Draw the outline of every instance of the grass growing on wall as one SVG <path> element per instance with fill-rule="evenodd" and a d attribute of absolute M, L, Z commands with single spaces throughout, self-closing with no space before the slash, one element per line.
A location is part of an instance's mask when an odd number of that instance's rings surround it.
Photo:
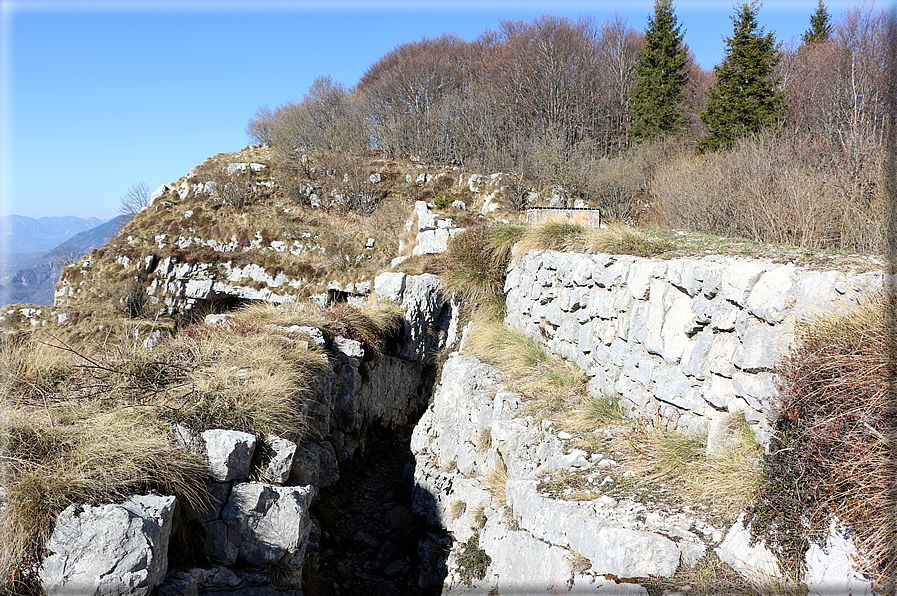
<path fill-rule="evenodd" d="M 810 537 L 820 538 L 828 527 L 830 514 L 857 530 L 855 539 L 864 559 L 858 562 L 877 581 L 897 576 L 897 558 L 894 551 L 897 496 L 894 456 L 895 407 L 889 382 L 893 375 L 894 364 L 892 339 L 895 309 L 886 296 L 870 296 L 862 306 L 821 316 L 804 328 L 792 352 L 777 372 L 781 380 L 780 399 L 769 453 L 764 460 L 767 474 L 752 512 L 753 530 L 765 539 L 786 568 L 799 572 Z"/>

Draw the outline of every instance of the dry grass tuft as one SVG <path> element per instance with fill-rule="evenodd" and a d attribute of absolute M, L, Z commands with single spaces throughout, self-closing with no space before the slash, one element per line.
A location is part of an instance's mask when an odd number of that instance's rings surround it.
<path fill-rule="evenodd" d="M 619 222 L 610 224 L 603 228 L 589 230 L 585 240 L 585 245 L 590 252 L 600 252 L 616 254 L 625 254 L 643 257 L 655 257 L 675 248 L 675 244 L 669 240 L 652 235 L 643 230 Z"/>
<path fill-rule="evenodd" d="M 456 520 L 462 516 L 465 513 L 467 506 L 466 502 L 462 501 L 453 501 L 450 508 L 450 516 L 451 520 Z"/>
<path fill-rule="evenodd" d="M 519 378 L 531 375 L 550 357 L 539 341 L 520 332 L 512 330 L 500 322 L 490 319 L 478 319 L 465 343 L 466 351 L 500 370 L 508 376 Z"/>
<path fill-rule="evenodd" d="M 293 339 L 270 327 L 259 327 L 237 322 L 230 325 L 195 325 L 188 328 L 165 346 L 157 351 L 186 369 L 180 395 L 174 391 L 167 392 L 167 404 L 172 410 L 167 416 L 193 429 L 225 428 L 263 434 L 272 433 L 301 439 L 305 424 L 303 407 L 313 380 L 328 366 L 320 353 L 300 346 Z"/>
<path fill-rule="evenodd" d="M 627 454 L 626 468 L 636 472 L 640 482 L 673 485 L 695 499 L 709 504 L 726 519 L 734 520 L 756 497 L 762 477 L 761 456 L 763 452 L 742 415 L 732 415 L 727 423 L 732 432 L 730 442 L 714 452 L 706 451 L 707 436 L 702 433 L 693 433 L 636 425 L 620 443 Z"/>
<path fill-rule="evenodd" d="M 550 221 L 542 225 L 527 228 L 525 233 L 518 243 L 516 250 L 517 254 L 524 254 L 530 250 L 583 251 L 586 247 L 587 230 L 585 226 L 564 221 Z"/>
<path fill-rule="evenodd" d="M 326 321 L 325 328 L 335 334 L 359 341 L 366 347 L 378 352 L 381 350 L 384 340 L 391 338 L 402 329 L 404 322 L 404 313 L 398 305 L 386 302 L 381 302 L 369 307 L 361 308 L 347 304 L 338 304 L 323 310 L 321 314 Z"/>
<path fill-rule="evenodd" d="M 640 579 L 639 583 L 651 593 L 686 592 L 683 587 L 690 586 L 686 593 L 695 596 L 803 596 L 806 588 L 796 581 L 790 580 L 773 580 L 767 583 L 756 583 L 727 564 L 721 561 L 716 553 L 711 550 L 692 566 L 681 565 L 673 576 L 668 578 L 652 577 Z"/>
<path fill-rule="evenodd" d="M 445 254 L 440 278 L 448 294 L 454 293 L 459 296 L 467 307 L 473 309 L 486 305 L 498 312 L 503 311 L 504 283 L 507 266 L 511 256 L 511 248 L 523 234 L 524 228 L 509 224 L 496 224 L 484 219 L 473 220 L 465 231 L 452 239 Z"/>
<path fill-rule="evenodd" d="M 498 465 L 491 471 L 486 480 L 487 489 L 494 502 L 499 508 L 507 505 L 506 485 L 508 478 L 507 468 L 504 462 L 500 460 Z"/>

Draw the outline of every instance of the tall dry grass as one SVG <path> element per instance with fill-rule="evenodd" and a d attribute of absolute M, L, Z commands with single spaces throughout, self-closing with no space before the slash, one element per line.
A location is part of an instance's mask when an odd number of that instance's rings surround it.
<path fill-rule="evenodd" d="M 732 521 L 753 501 L 759 489 L 763 473 L 760 457 L 763 453 L 742 415 L 731 415 L 726 421 L 730 438 L 726 445 L 712 452 L 706 451 L 707 433 L 691 433 L 638 423 L 625 433 L 621 447 L 627 454 L 626 468 L 637 472 L 639 480 L 651 483 L 660 482 L 676 487 L 695 500 L 710 504 L 719 514 Z"/>
<path fill-rule="evenodd" d="M 9 399 L 0 413 L 6 433 L 3 449 L 4 508 L 0 512 L 0 525 L 3 535 L 0 544 L 0 587 L 15 593 L 34 584 L 32 575 L 40 550 L 48 539 L 57 515 L 71 503 L 97 504 L 124 500 L 133 494 L 155 491 L 176 496 L 188 506 L 199 507 L 206 499 L 206 462 L 197 455 L 175 447 L 169 427 L 150 413 L 137 408 L 109 411 L 82 404 L 77 418 L 51 407 L 44 409 L 28 408 Z"/>
<path fill-rule="evenodd" d="M 491 223 L 485 219 L 473 220 L 465 231 L 451 240 L 446 251 L 439 276 L 448 294 L 454 293 L 469 311 L 485 308 L 499 316 L 503 309 L 504 283 L 507 267 L 511 257 L 511 248 L 523 234 L 525 228 L 510 224 Z"/>
<path fill-rule="evenodd" d="M 765 460 L 766 478 L 752 512 L 752 526 L 774 549 L 782 562 L 799 571 L 809 538 L 821 538 L 828 527 L 830 514 L 855 529 L 861 567 L 881 586 L 897 575 L 895 516 L 897 509 L 897 468 L 894 461 L 897 421 L 893 399 L 895 352 L 893 341 L 894 305 L 882 296 L 872 296 L 860 307 L 823 315 L 803 329 L 798 342 L 778 372 L 781 382 L 775 431 Z"/>
<path fill-rule="evenodd" d="M 0 525 L 0 589 L 15 594 L 35 589 L 34 565 L 59 513 L 70 504 L 119 502 L 136 493 L 157 492 L 176 495 L 186 506 L 197 507 L 206 499 L 206 463 L 201 457 L 177 447 L 171 430 L 173 422 L 183 424 L 196 432 L 212 428 L 234 429 L 257 434 L 273 433 L 301 441 L 306 430 L 305 417 L 312 387 L 329 364 L 322 355 L 281 324 L 320 321 L 334 326 L 323 314 L 256 309 L 240 314 L 228 325 L 191 325 L 166 338 L 159 339 L 151 351 L 143 342 L 142 324 L 125 322 L 103 334 L 55 336 L 39 327 L 24 333 L 6 335 L 0 343 L 0 378 L 4 395 L 0 415 L 4 430 L 0 463 L 4 491 Z M 395 327 L 396 313 L 389 311 L 341 318 L 383 333 Z"/>

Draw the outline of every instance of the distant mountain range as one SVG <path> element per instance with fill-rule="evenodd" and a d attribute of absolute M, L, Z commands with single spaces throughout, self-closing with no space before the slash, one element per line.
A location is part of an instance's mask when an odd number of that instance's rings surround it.
<path fill-rule="evenodd" d="M 77 234 L 94 228 L 104 223 L 104 220 L 95 217 L 83 218 L 72 216 L 59 216 L 35 218 L 17 215 L 0 216 L 0 236 L 4 237 L 5 243 L 2 252 L 14 254 L 31 253 L 43 253 L 52 249 Z"/>
<path fill-rule="evenodd" d="M 7 233 L 7 227 L 19 229 L 19 236 L 7 244 L 7 250 L 24 246 L 45 246 L 48 238 L 53 237 L 59 240 L 48 249 L 8 254 L 0 256 L 0 304 L 26 303 L 40 305 L 53 305 L 53 287 L 59 276 L 62 262 L 72 258 L 77 258 L 106 243 L 133 216 L 120 216 L 104 223 L 98 218 L 48 217 L 37 219 L 20 216 L 0 217 L 3 235 Z M 98 222 L 94 226 L 82 231 L 66 235 L 62 231 L 68 226 L 69 231 L 85 223 Z"/>

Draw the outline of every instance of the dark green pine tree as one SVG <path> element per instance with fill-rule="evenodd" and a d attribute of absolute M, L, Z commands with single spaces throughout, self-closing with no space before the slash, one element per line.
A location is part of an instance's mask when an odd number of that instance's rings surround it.
<path fill-rule="evenodd" d="M 831 18 L 822 0 L 819 0 L 816 12 L 811 16 L 810 29 L 802 34 L 802 40 L 804 44 L 821 43 L 825 43 L 830 37 L 832 30 Z"/>
<path fill-rule="evenodd" d="M 683 35 L 677 22 L 671 0 L 655 0 L 655 12 L 653 18 L 649 17 L 643 47 L 639 54 L 636 66 L 636 79 L 630 106 L 630 114 L 633 121 L 629 133 L 636 141 L 676 131 L 681 122 L 679 107 L 687 80 L 686 72 L 687 50 L 683 42 Z"/>
<path fill-rule="evenodd" d="M 721 64 L 715 67 L 716 83 L 707 91 L 708 99 L 706 110 L 699 116 L 710 132 L 696 144 L 698 153 L 733 147 L 739 138 L 758 132 L 765 126 L 781 121 L 785 116 L 787 109 L 784 92 L 775 90 L 781 80 L 773 76 L 773 70 L 781 58 L 773 33 L 764 34 L 764 28 L 758 28 L 757 14 L 761 5 L 755 0 L 737 7 L 736 16 L 732 17 L 734 28 L 733 36 L 726 39 L 727 53 Z"/>

